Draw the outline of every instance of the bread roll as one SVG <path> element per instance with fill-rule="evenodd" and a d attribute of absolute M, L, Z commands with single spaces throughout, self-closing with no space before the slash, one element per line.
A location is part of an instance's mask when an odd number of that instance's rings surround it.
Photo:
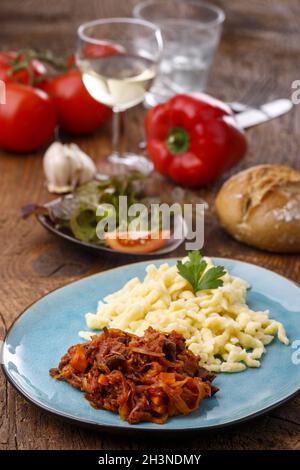
<path fill-rule="evenodd" d="M 215 203 L 216 211 L 221 225 L 235 238 L 250 245 L 273 252 L 287 253 L 300 252 L 300 173 L 287 166 L 265 164 L 252 167 L 233 176 L 223 185 L 218 194 Z"/>

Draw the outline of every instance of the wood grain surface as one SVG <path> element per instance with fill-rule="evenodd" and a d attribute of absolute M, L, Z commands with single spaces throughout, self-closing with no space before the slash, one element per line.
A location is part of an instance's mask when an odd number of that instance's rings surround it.
<path fill-rule="evenodd" d="M 47 233 L 35 220 L 22 221 L 19 216 L 21 206 L 30 202 L 43 203 L 51 198 L 45 189 L 42 172 L 42 152 L 25 156 L 19 156 L 1 152 L 0 157 L 0 198 L 1 204 L 0 221 L 1 239 L 0 278 L 0 340 L 15 318 L 30 304 L 53 289 L 90 274 L 133 261 L 123 257 L 102 255 L 98 256 L 79 250 Z M 277 97 L 291 97 L 291 81 L 300 78 L 300 5 L 298 0 L 220 0 L 215 2 L 224 8 L 227 16 L 225 29 L 209 82 L 209 92 L 225 100 L 240 100 L 253 105 Z M 140 437 L 131 438 L 94 432 L 67 424 L 35 408 L 15 392 L 0 372 L 0 449 L 173 449 L 300 449 L 300 396 L 265 416 L 244 424 L 222 431 L 195 435 L 187 440 L 168 440 Z M 113 16 L 129 16 L 136 0 L 0 0 L 0 48 L 7 49 L 30 47 L 49 47 L 58 52 L 71 52 L 76 44 L 76 27 L 85 20 Z M 259 163 L 271 162 L 289 164 L 300 171 L 299 147 L 300 139 L 300 106 L 296 106 L 289 114 L 248 131 L 249 149 L 246 159 L 234 171 Z M 217 224 L 212 207 L 215 192 L 223 181 L 219 181 L 215 186 L 199 191 L 198 195 L 205 198 L 211 204 L 206 216 L 204 254 L 222 256 L 251 262 L 269 268 L 300 283 L 300 256 L 273 255 L 247 247 L 229 238 Z M 110 130 L 108 126 L 92 137 L 74 140 L 95 159 L 100 169 L 104 168 L 103 160 L 110 150 Z M 135 148 L 143 133 L 142 122 L 144 110 L 139 107 L 129 111 L 128 122 L 131 148 Z"/>

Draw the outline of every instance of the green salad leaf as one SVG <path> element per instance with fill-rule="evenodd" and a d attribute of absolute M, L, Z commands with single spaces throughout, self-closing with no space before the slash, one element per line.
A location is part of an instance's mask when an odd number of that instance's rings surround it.
<path fill-rule="evenodd" d="M 152 186 L 147 186 L 148 180 L 145 180 L 145 176 L 138 172 L 130 172 L 130 173 L 119 175 L 107 176 L 100 180 L 93 180 L 85 184 L 78 187 L 72 192 L 49 204 L 42 206 L 31 204 L 23 208 L 21 214 L 23 218 L 33 215 L 39 216 L 42 215 L 47 217 L 56 229 L 62 232 L 70 234 L 80 241 L 93 244 L 105 244 L 105 240 L 97 238 L 96 228 L 101 218 L 110 216 L 107 212 L 101 216 L 97 216 L 97 208 L 103 204 L 108 204 L 112 205 L 111 212 L 116 215 L 116 228 L 122 230 L 126 231 L 132 221 L 134 226 L 136 216 L 127 216 L 127 220 L 120 220 L 119 196 L 126 196 L 128 209 L 134 203 L 141 202 L 147 207 L 148 211 L 145 215 L 145 220 L 141 216 L 141 222 L 136 230 L 143 230 L 143 222 L 147 231 L 148 227 L 149 217 L 151 217 L 152 226 L 156 225 L 158 230 L 164 230 L 163 217 L 160 211 L 157 216 L 153 218 L 152 209 L 153 204 L 159 204 L 164 202 L 170 204 L 183 198 L 177 192 L 173 195 L 168 193 L 165 194 L 153 195 L 157 188 Z M 174 214 L 171 214 L 170 228 L 173 229 L 174 225 Z"/>
<path fill-rule="evenodd" d="M 74 214 L 71 218 L 69 222 L 71 230 L 76 238 L 84 242 L 90 243 L 94 243 L 99 244 L 100 240 L 98 238 L 96 234 L 96 228 L 99 218 L 97 218 L 95 210 L 88 208 L 80 208 L 79 212 Z"/>

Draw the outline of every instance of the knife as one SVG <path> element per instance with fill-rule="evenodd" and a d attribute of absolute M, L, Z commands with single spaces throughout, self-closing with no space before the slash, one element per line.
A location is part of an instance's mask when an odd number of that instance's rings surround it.
<path fill-rule="evenodd" d="M 265 104 L 257 108 L 246 107 L 245 111 L 238 112 L 235 116 L 239 126 L 245 129 L 249 128 L 268 121 L 280 116 L 286 113 L 292 109 L 293 103 L 288 99 L 278 99 L 271 102 Z"/>
<path fill-rule="evenodd" d="M 238 123 L 239 127 L 246 129 L 271 120 L 282 115 L 286 113 L 292 109 L 293 105 L 292 101 L 288 99 L 278 99 L 271 102 L 265 104 L 257 108 L 254 108 L 244 104 L 236 102 L 228 103 L 230 107 L 235 114 L 235 118 Z M 138 146 L 142 149 L 146 149 L 146 142 L 142 141 Z"/>

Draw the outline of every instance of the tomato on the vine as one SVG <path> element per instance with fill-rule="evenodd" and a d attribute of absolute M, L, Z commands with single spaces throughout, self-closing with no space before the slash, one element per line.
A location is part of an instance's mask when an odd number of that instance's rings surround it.
<path fill-rule="evenodd" d="M 0 148 L 10 151 L 19 152 L 28 152 L 36 150 L 50 140 L 53 135 L 57 122 L 56 112 L 54 104 L 49 96 L 41 90 L 26 85 L 14 83 L 6 83 L 6 103 L 0 106 Z"/>
<path fill-rule="evenodd" d="M 106 120 L 110 117 L 112 113 L 111 109 L 95 100 L 90 96 L 83 83 L 79 71 L 75 69 L 67 72 L 43 83 L 41 87 L 53 98 L 57 111 L 59 126 L 65 131 L 72 134 L 85 134 L 92 133 L 103 125 Z"/>
<path fill-rule="evenodd" d="M 84 57 L 89 58 L 99 58 L 103 57 L 112 56 L 124 53 L 124 48 L 117 44 L 112 44 L 103 42 L 103 44 L 89 44 L 84 47 L 83 53 Z M 69 69 L 76 67 L 76 59 L 75 54 L 71 54 L 67 59 L 67 66 Z"/>
<path fill-rule="evenodd" d="M 43 62 L 35 58 L 30 59 L 30 57 L 25 53 L 19 53 L 11 51 L 6 52 L 0 52 L 0 79 L 5 82 L 8 83 L 14 82 L 29 85 L 36 83 L 44 80 L 47 74 L 47 68 Z"/>

